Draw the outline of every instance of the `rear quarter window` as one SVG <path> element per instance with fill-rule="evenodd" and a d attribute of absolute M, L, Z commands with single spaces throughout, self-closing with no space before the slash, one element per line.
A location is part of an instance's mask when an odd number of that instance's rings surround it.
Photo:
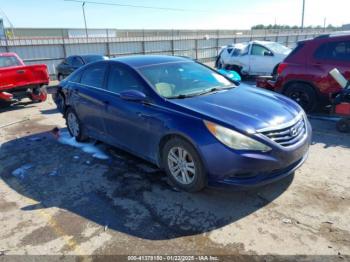
<path fill-rule="evenodd" d="M 291 57 L 298 53 L 303 47 L 305 44 L 306 43 L 301 42 L 300 41 L 297 45 L 291 52 L 288 56 L 289 57 Z"/>
<path fill-rule="evenodd" d="M 107 64 L 93 64 L 85 69 L 81 77 L 80 83 L 84 85 L 99 88 L 103 88 L 103 85 L 107 68 Z"/>

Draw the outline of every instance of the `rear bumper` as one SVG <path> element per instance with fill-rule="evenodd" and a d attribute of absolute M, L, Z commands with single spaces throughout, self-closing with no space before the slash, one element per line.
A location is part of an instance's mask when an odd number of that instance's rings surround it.
<path fill-rule="evenodd" d="M 276 80 L 271 76 L 261 76 L 263 77 L 258 77 L 256 80 L 256 86 L 261 88 L 273 91 L 275 90 Z"/>
<path fill-rule="evenodd" d="M 0 92 L 0 100 L 9 102 L 13 101 L 13 95 L 11 93 L 5 92 Z"/>

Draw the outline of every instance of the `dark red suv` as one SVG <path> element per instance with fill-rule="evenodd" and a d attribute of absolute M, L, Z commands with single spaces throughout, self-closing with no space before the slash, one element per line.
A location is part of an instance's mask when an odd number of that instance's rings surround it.
<path fill-rule="evenodd" d="M 282 63 L 278 66 L 276 81 L 269 81 L 275 91 L 282 93 L 291 98 L 301 105 L 305 111 L 310 112 L 314 111 L 322 105 L 326 105 L 330 103 L 330 95 L 338 92 L 342 89 L 339 85 L 328 73 L 335 67 L 344 75 L 346 79 L 350 79 L 350 32 L 338 32 L 332 34 L 322 35 L 313 39 L 299 42 L 297 46 Z"/>

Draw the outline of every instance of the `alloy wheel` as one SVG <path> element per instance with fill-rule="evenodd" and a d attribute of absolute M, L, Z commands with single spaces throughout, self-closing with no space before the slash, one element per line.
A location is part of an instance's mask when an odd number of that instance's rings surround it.
<path fill-rule="evenodd" d="M 75 114 L 71 112 L 69 112 L 67 118 L 68 127 L 71 132 L 71 133 L 74 137 L 78 137 L 80 132 L 80 129 L 78 120 Z"/>
<path fill-rule="evenodd" d="M 195 163 L 190 153 L 183 148 L 181 147 L 174 147 L 169 150 L 168 157 L 167 156 L 168 161 L 168 165 L 171 175 L 180 183 L 184 185 L 188 185 L 192 183 L 194 181 L 196 174 L 196 170 Z"/>
<path fill-rule="evenodd" d="M 304 108 L 308 108 L 310 103 L 310 98 L 306 92 L 296 91 L 290 94 L 290 98 L 294 100 L 296 102 L 301 106 Z"/>

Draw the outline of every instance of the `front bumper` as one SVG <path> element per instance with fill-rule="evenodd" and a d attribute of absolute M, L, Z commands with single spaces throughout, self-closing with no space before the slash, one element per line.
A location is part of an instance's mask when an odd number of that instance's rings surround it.
<path fill-rule="evenodd" d="M 291 174 L 303 164 L 307 158 L 308 152 L 312 137 L 312 131 L 310 123 L 306 120 L 306 134 L 304 139 L 292 146 L 288 147 L 284 147 L 275 143 L 267 144 L 273 149 L 269 152 L 252 152 L 236 151 L 229 148 L 220 143 L 208 144 L 200 149 L 204 164 L 208 174 L 208 182 L 210 186 L 223 185 L 231 185 L 247 187 L 256 186 L 267 184 L 287 176 Z"/>
<path fill-rule="evenodd" d="M 251 187 L 256 187 L 265 185 L 279 180 L 289 176 L 293 174 L 306 160 L 308 155 L 307 153 L 305 156 L 289 166 L 283 169 L 277 170 L 270 172 L 258 173 L 254 173 L 249 175 L 247 174 L 240 176 L 235 175 L 218 181 L 212 181 L 209 185 L 216 186 L 228 186 Z"/>

